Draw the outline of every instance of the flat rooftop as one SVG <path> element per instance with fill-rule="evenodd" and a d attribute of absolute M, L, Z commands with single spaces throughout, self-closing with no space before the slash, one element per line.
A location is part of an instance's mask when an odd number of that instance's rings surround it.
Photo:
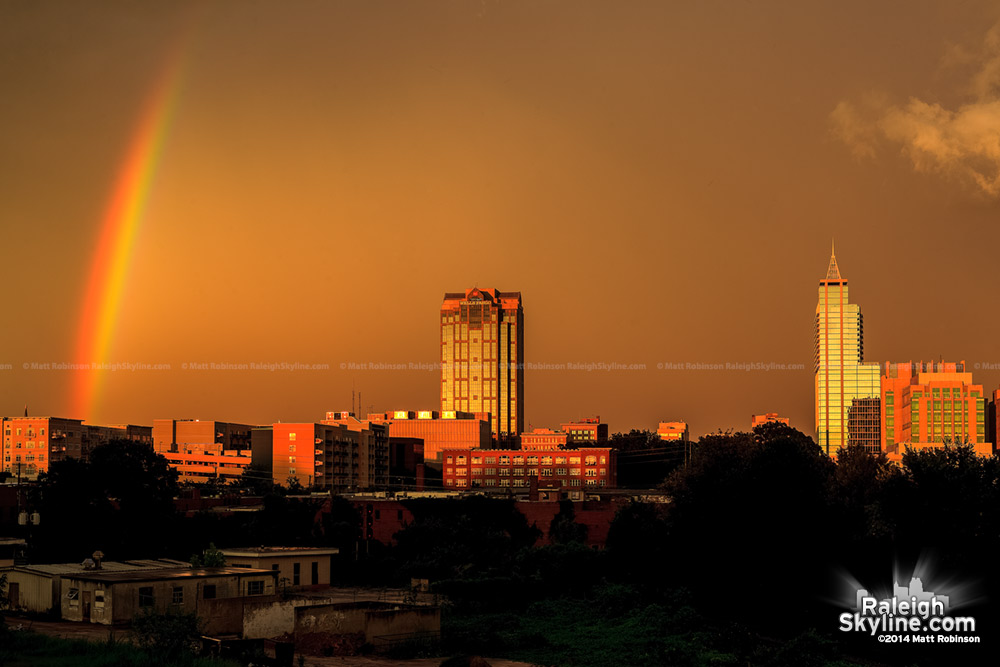
<path fill-rule="evenodd" d="M 12 569 L 24 572 L 29 572 L 47 575 L 58 576 L 69 574 L 84 574 L 95 572 L 151 571 L 169 569 L 190 568 L 190 564 L 183 561 L 171 559 L 139 559 L 124 561 L 102 561 L 101 569 L 85 569 L 81 563 L 43 564 L 31 564 L 16 566 Z"/>
<path fill-rule="evenodd" d="M 331 547 L 297 547 L 275 546 L 260 546 L 258 547 L 246 547 L 226 548 L 218 550 L 225 555 L 264 556 L 325 555 L 335 555 L 339 554 L 339 549 Z"/>
<path fill-rule="evenodd" d="M 65 577 L 83 581 L 90 581 L 114 583 L 121 582 L 139 582 L 213 578 L 233 576 L 266 575 L 277 577 L 277 572 L 273 570 L 231 567 L 207 568 L 189 568 L 183 568 L 156 570 L 145 570 L 110 572 L 99 570 L 89 570 L 66 574 Z"/>

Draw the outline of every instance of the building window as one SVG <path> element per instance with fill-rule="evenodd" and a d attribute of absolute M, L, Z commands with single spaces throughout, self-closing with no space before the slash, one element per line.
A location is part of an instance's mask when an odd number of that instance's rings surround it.
<path fill-rule="evenodd" d="M 296 441 L 296 433 L 292 432 L 290 432 L 288 436 L 288 441 L 292 442 Z"/>
<path fill-rule="evenodd" d="M 138 589 L 139 607 L 142 608 L 153 607 L 155 602 L 152 587 L 141 587 Z"/>
<path fill-rule="evenodd" d="M 217 594 L 216 585 L 212 584 L 206 584 L 203 588 L 203 599 L 215 599 Z"/>
<path fill-rule="evenodd" d="M 178 605 L 183 604 L 183 587 L 173 587 L 172 596 L 172 604 Z"/>
<path fill-rule="evenodd" d="M 264 581 L 257 581 L 252 581 L 248 582 L 247 589 L 247 595 L 264 595 Z"/>
<path fill-rule="evenodd" d="M 301 573 L 301 564 L 297 562 L 293 564 L 293 585 L 297 586 L 300 585 Z M 378 513 L 376 510 L 376 516 Z M 375 517 L 378 518 L 378 516 Z"/>

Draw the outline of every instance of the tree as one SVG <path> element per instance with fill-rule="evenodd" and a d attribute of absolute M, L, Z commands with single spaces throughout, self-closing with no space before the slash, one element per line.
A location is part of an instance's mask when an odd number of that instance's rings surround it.
<path fill-rule="evenodd" d="M 817 613 L 821 612 L 809 603 L 824 591 L 807 590 L 794 586 L 780 595 L 773 595 L 776 582 L 810 581 L 827 566 L 834 537 L 830 533 L 830 514 L 826 490 L 835 465 L 809 437 L 784 424 L 769 424 L 750 433 L 719 434 L 700 438 L 687 468 L 676 470 L 664 486 L 672 498 L 668 518 L 671 544 L 682 545 L 673 559 L 677 583 L 690 582 L 700 595 L 710 599 L 723 599 L 736 587 L 756 603 L 745 611 L 747 623 L 790 606 Z M 808 623 L 808 613 L 798 613 L 794 621 Z"/>
<path fill-rule="evenodd" d="M 253 495 L 263 495 L 273 490 L 274 484 L 271 473 L 262 467 L 251 465 L 246 468 L 238 479 L 233 481 L 232 486 L 235 488 L 242 489 Z"/>
<path fill-rule="evenodd" d="M 573 502 L 569 500 L 560 500 L 559 505 L 559 511 L 550 523 L 549 532 L 549 538 L 554 544 L 585 543 L 588 535 L 588 526 L 575 522 L 575 510 Z"/>
<path fill-rule="evenodd" d="M 617 450 L 618 485 L 627 488 L 654 488 L 659 485 L 678 467 L 685 461 L 686 451 L 690 445 L 686 442 L 662 440 L 658 434 L 652 431 L 632 429 L 629 433 L 616 433 L 610 437 L 608 445 Z"/>
<path fill-rule="evenodd" d="M 202 568 L 203 567 L 225 567 L 226 563 L 226 557 L 220 550 L 215 547 L 215 544 L 210 542 L 207 548 L 203 550 L 201 554 L 195 554 L 191 556 L 190 560 L 192 567 Z"/>
<path fill-rule="evenodd" d="M 305 489 L 302 485 L 297 477 L 293 476 L 289 476 L 286 481 L 287 491 L 290 494 L 299 494 L 304 493 Z"/>
<path fill-rule="evenodd" d="M 164 458 L 148 446 L 125 440 L 116 440 L 94 448 L 88 461 L 69 459 L 53 463 L 32 491 L 31 502 L 42 518 L 31 545 L 34 559 L 43 561 L 80 560 L 97 549 L 117 558 L 142 557 L 162 557 L 174 544 L 170 537 L 176 518 L 174 499 L 178 490 L 177 475 Z"/>

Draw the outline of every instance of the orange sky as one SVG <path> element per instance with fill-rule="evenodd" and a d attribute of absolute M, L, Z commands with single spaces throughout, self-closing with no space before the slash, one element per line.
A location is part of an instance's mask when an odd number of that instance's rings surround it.
<path fill-rule="evenodd" d="M 992 276 L 1000 228 L 1000 12 L 994 1 L 873 3 L 490 1 L 149 3 L 0 0 L 0 218 L 4 308 L 0 379 L 0 414 L 40 414 L 149 424 L 156 417 L 198 417 L 257 423 L 319 419 L 327 409 L 349 409 L 353 385 L 376 410 L 438 408 L 439 373 L 432 371 L 349 371 L 350 362 L 435 363 L 438 359 L 437 315 L 443 293 L 478 285 L 523 293 L 526 360 L 544 364 L 605 362 L 646 364 L 646 371 L 527 371 L 526 421 L 538 427 L 597 413 L 616 431 L 685 418 L 695 434 L 747 426 L 753 412 L 776 411 L 813 433 L 812 331 L 816 292 L 835 235 L 840 266 L 865 314 L 866 360 L 948 359 L 1000 366 Z M 103 214 L 144 102 L 166 59 L 181 38 L 188 44 L 179 101 L 138 234 L 108 361 L 171 365 L 171 370 L 107 373 L 93 415 L 70 414 L 70 371 L 24 370 L 24 364 L 73 361 L 81 301 Z M 805 363 L 800 371 L 657 371 L 663 363 Z M 190 371 L 182 363 L 328 363 L 328 371 Z M 974 373 L 990 392 L 1000 383 L 1000 369 Z"/>

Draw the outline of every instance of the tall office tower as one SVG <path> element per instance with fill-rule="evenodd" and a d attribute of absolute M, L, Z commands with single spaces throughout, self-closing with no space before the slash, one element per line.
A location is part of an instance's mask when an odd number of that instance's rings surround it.
<path fill-rule="evenodd" d="M 524 430 L 523 327 L 523 313 L 520 292 L 501 292 L 495 289 L 472 288 L 462 293 L 446 293 L 441 309 L 441 412 L 491 413 L 491 433 L 519 434 Z"/>
<path fill-rule="evenodd" d="M 880 368 L 879 364 L 866 364 L 863 360 L 863 334 L 862 315 L 859 305 L 850 303 L 847 279 L 841 276 L 835 255 L 832 251 L 827 276 L 819 284 L 815 326 L 815 404 L 817 443 L 827 455 L 834 455 L 845 445 L 858 443 L 871 452 L 877 452 L 881 449 Z"/>

